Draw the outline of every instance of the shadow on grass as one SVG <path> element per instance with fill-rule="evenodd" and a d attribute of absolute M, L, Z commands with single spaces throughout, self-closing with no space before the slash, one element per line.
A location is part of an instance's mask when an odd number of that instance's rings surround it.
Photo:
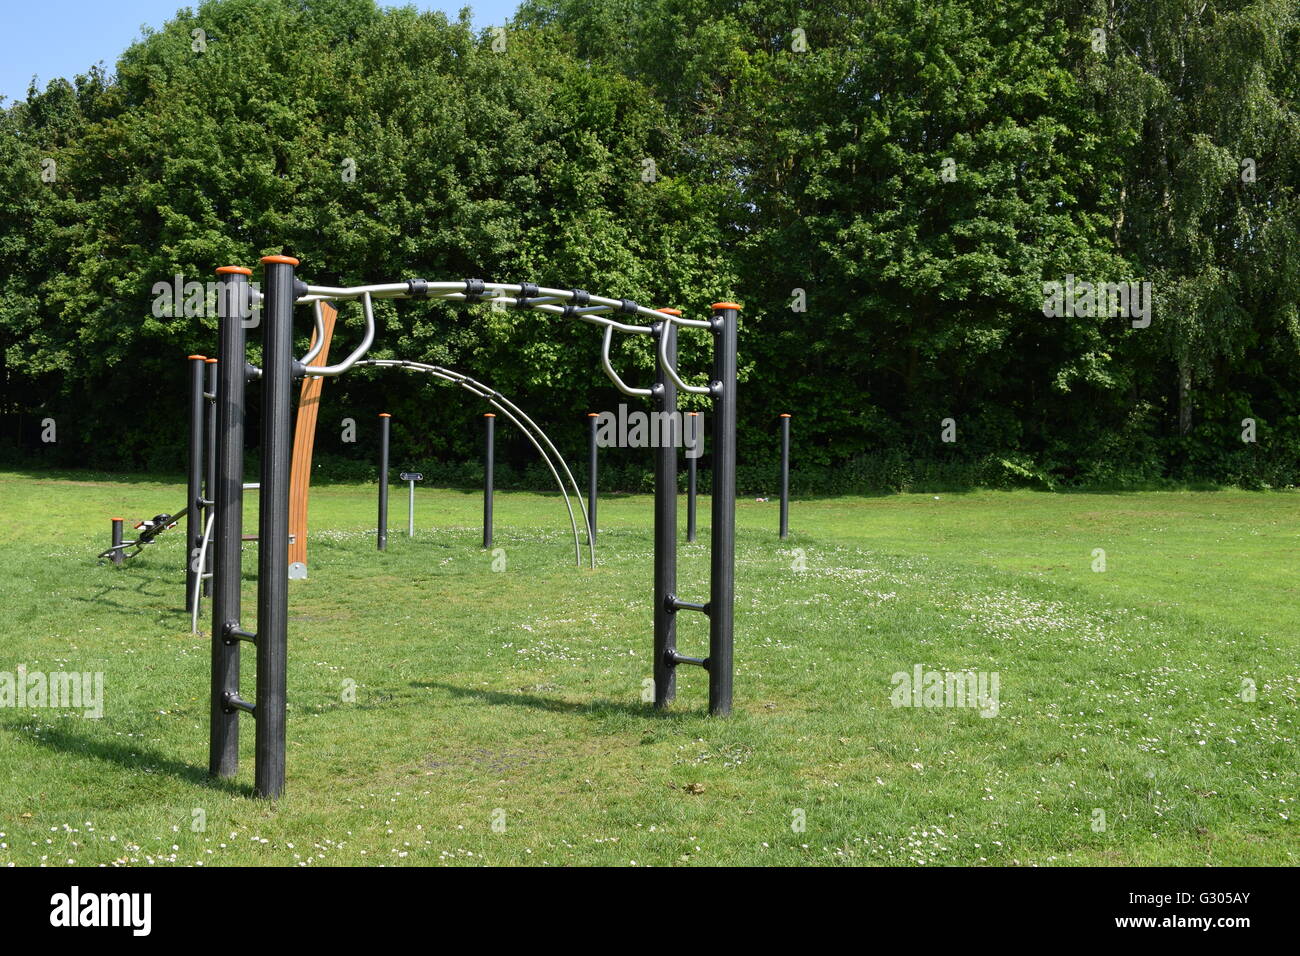
<path fill-rule="evenodd" d="M 98 739 L 57 728 L 45 728 L 39 734 L 25 733 L 19 728 L 9 724 L 0 724 L 0 729 L 22 739 L 62 753 L 116 764 L 126 769 L 138 772 L 164 773 L 193 785 L 215 789 L 234 795 L 253 796 L 253 786 L 209 777 L 205 768 L 189 764 L 164 755 L 157 751 L 115 741 Z"/>
<path fill-rule="evenodd" d="M 71 600 L 81 603 L 110 607 L 124 611 L 140 613 L 148 611 L 170 611 L 174 608 L 163 609 L 147 605 L 126 605 L 108 596 L 130 592 L 146 598 L 155 598 L 160 599 L 166 597 L 162 592 L 148 589 L 149 585 L 156 583 L 155 579 L 141 578 L 132 586 L 125 586 L 114 584 L 104 585 L 95 593 L 88 597 L 73 595 Z"/>
<path fill-rule="evenodd" d="M 442 690 L 456 697 L 472 698 L 496 706 L 526 707 L 553 713 L 574 714 L 584 716 L 599 716 L 611 713 L 618 713 L 643 718 L 666 720 L 677 720 L 699 716 L 688 712 L 660 711 L 647 704 L 638 705 L 625 702 L 602 699 L 586 702 L 577 702 L 525 693 L 515 693 L 462 687 L 435 681 L 422 681 L 409 684 L 413 688 Z"/>

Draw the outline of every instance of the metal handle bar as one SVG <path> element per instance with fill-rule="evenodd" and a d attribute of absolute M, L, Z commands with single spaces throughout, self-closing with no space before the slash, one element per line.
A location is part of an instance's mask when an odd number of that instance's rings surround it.
<path fill-rule="evenodd" d="M 337 376 L 348 370 L 361 358 L 366 354 L 374 340 L 375 332 L 375 323 L 370 292 L 364 292 L 360 296 L 364 313 L 366 325 L 365 333 L 362 341 L 354 351 L 340 363 L 333 365 L 307 368 L 304 374 L 314 377 L 332 377 Z"/>
<path fill-rule="evenodd" d="M 312 303 L 315 325 L 314 340 L 309 350 L 299 361 L 304 366 L 308 365 L 319 355 L 323 348 L 325 340 L 323 311 L 321 307 L 321 299 Z"/>
<path fill-rule="evenodd" d="M 368 294 L 375 299 L 427 297 L 463 301 L 467 280 L 452 281 L 429 281 L 424 284 L 424 292 L 419 296 L 413 296 L 407 282 L 379 284 L 353 287 L 306 286 L 306 294 L 297 300 L 299 305 L 321 300 L 356 299 Z M 576 290 L 529 286 L 535 295 L 521 301 L 531 307 L 540 307 L 555 302 L 568 302 L 574 298 Z M 524 291 L 524 286 L 512 283 L 484 282 L 480 298 L 490 299 L 503 298 L 516 305 L 522 304 L 519 297 Z M 594 308 L 589 311 L 609 312 L 623 309 L 623 301 L 587 293 L 585 302 Z M 656 322 L 663 315 L 645 306 L 637 305 L 632 313 Z M 629 326 L 645 333 L 650 331 L 637 326 Z"/>
<path fill-rule="evenodd" d="M 667 345 L 669 338 L 667 334 L 667 324 L 659 336 L 658 353 L 660 364 L 679 389 L 691 394 L 708 395 L 712 394 L 712 386 L 693 386 L 686 383 L 679 375 L 673 364 L 669 361 L 667 353 Z M 664 313 L 664 319 L 669 323 L 698 327 L 711 328 L 711 324 L 705 321 L 697 320 L 686 320 L 668 313 Z"/>
<path fill-rule="evenodd" d="M 647 388 L 635 388 L 627 386 L 613 368 L 610 356 L 610 350 L 612 341 L 613 325 L 607 325 L 605 331 L 602 349 L 602 365 L 607 376 L 622 393 L 629 396 L 641 396 L 648 397 L 653 394 L 652 390 Z"/>

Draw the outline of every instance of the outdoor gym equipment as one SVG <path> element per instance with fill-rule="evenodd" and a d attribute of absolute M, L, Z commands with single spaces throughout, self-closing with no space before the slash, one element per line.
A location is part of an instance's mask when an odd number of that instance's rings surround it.
<path fill-rule="evenodd" d="M 483 549 L 488 550 L 492 549 L 493 529 L 493 514 L 495 438 L 495 415 L 489 412 L 484 414 L 485 426 L 484 474 L 483 523 Z"/>
<path fill-rule="evenodd" d="M 593 548 L 597 532 L 598 465 L 598 448 L 597 437 L 599 414 L 594 412 L 588 414 L 589 430 L 588 493 L 588 532 Z"/>
<path fill-rule="evenodd" d="M 217 413 L 211 708 L 209 772 L 218 777 L 232 777 L 237 769 L 239 711 L 251 712 L 256 717 L 255 792 L 262 797 L 278 797 L 284 790 L 285 749 L 291 390 L 295 376 L 337 377 L 362 362 L 375 337 L 374 299 L 413 298 L 472 303 L 492 301 L 594 324 L 604 329 L 601 359 L 605 373 L 623 394 L 650 398 L 657 412 L 676 412 L 678 390 L 710 397 L 714 411 L 713 486 L 709 600 L 700 604 L 676 596 L 676 441 L 661 442 L 655 453 L 654 685 L 656 706 L 663 707 L 674 697 L 676 665 L 688 663 L 704 666 L 709 675 L 709 711 L 721 716 L 731 712 L 734 578 L 736 371 L 738 304 L 715 303 L 710 320 L 684 319 L 674 310 L 651 310 L 632 301 L 594 296 L 583 290 L 467 280 L 432 282 L 421 279 L 346 288 L 310 285 L 296 278 L 297 259 L 274 254 L 263 258 L 265 292 L 259 295 L 249 287 L 250 269 L 234 266 L 220 267 Z M 261 378 L 262 408 L 256 631 L 243 628 L 240 592 L 244 398 L 247 378 Z M 294 305 L 312 305 L 320 328 L 323 302 L 361 301 L 366 326 L 361 342 L 341 363 L 309 367 L 315 351 L 298 360 L 292 354 Z M 613 333 L 649 336 L 656 347 L 656 376 L 651 388 L 631 388 L 616 374 L 610 354 Z M 708 385 L 688 385 L 675 368 L 677 327 L 704 329 L 713 335 L 713 374 Z M 676 613 L 682 610 L 701 612 L 710 619 L 709 657 L 691 659 L 676 650 Z M 263 302 L 263 369 L 246 370 L 245 324 L 255 300 Z M 246 701 L 239 693 L 240 643 L 253 643 L 257 657 L 255 701 Z M 506 402 L 493 391 L 488 399 L 498 410 Z M 638 317 L 650 324 L 631 324 Z"/>
<path fill-rule="evenodd" d="M 128 541 L 122 540 L 122 527 L 123 519 L 117 517 L 110 519 L 112 524 L 112 545 L 98 554 L 99 559 L 109 559 L 115 564 L 122 564 L 124 560 L 133 558 L 165 531 L 175 527 L 181 518 L 186 517 L 189 509 L 183 508 L 174 514 L 162 513 L 135 524 L 134 528 L 139 532 L 134 540 Z"/>
<path fill-rule="evenodd" d="M 377 522 L 377 550 L 386 551 L 387 543 L 389 474 L 389 455 L 391 424 L 391 415 L 387 413 L 380 413 L 380 443 L 379 488 Z"/>
<path fill-rule="evenodd" d="M 438 380 L 453 384 L 484 400 L 496 413 L 512 423 L 529 441 L 538 453 L 556 482 L 567 511 L 574 539 L 575 559 L 578 566 L 582 564 L 581 549 L 577 519 L 574 512 L 570 491 L 578 502 L 580 513 L 583 509 L 582 497 L 571 471 L 555 445 L 537 423 L 505 396 L 490 386 L 467 375 L 436 365 L 420 362 L 390 359 L 362 359 L 354 362 L 354 367 L 394 368 L 427 375 Z M 595 567 L 594 539 L 588 534 L 590 567 Z"/>
<path fill-rule="evenodd" d="M 780 417 L 781 423 L 781 448 L 780 501 L 779 536 L 782 540 L 787 538 L 789 533 L 789 473 L 790 451 L 790 422 L 791 416 L 787 413 L 782 413 Z"/>
<path fill-rule="evenodd" d="M 687 457 L 688 469 L 687 516 L 687 542 L 692 543 L 696 540 L 697 522 L 697 455 L 691 455 Z M 696 436 L 698 441 L 702 439 L 702 432 L 697 425 L 692 428 L 690 433 Z M 688 416 L 698 417 L 701 413 L 693 411 L 687 413 Z"/>

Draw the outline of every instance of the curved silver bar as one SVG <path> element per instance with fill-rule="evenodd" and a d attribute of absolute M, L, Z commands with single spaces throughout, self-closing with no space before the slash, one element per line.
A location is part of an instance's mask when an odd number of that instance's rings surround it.
<path fill-rule="evenodd" d="M 613 325 L 606 325 L 602 349 L 602 365 L 607 376 L 620 391 L 626 395 L 636 397 L 648 397 L 653 394 L 651 389 L 645 388 L 633 388 L 626 385 L 613 368 L 610 356 L 610 349 L 612 341 Z"/>
<path fill-rule="evenodd" d="M 589 511 L 577 482 L 560 452 L 542 429 L 520 408 L 504 396 L 494 391 L 492 401 L 499 401 L 510 408 L 516 415 L 529 425 L 549 448 L 564 471 L 574 492 L 584 521 L 584 527 L 587 537 L 591 569 L 596 567 L 596 548 L 592 533 Z M 484 386 L 465 376 L 470 381 L 477 385 Z"/>
<path fill-rule="evenodd" d="M 437 366 L 428 367 L 453 376 L 459 384 L 467 383 L 483 391 L 484 396 L 495 404 L 499 402 L 510 410 L 507 415 L 519 427 L 518 419 L 522 419 L 548 447 L 569 480 L 583 517 L 588 541 L 590 565 L 593 569 L 596 565 L 595 542 L 592 540 L 589 515 L 579 487 L 563 456 L 541 427 L 513 402 L 489 386 L 466 375 Z M 412 365 L 421 365 L 424 363 L 406 363 Z M 563 482 L 559 483 L 563 493 Z M 545 459 L 545 453 L 538 448 Z"/>
<path fill-rule="evenodd" d="M 190 561 L 197 563 L 200 573 L 195 575 L 191 600 L 191 634 L 197 633 L 197 621 L 200 610 L 203 577 L 202 568 L 206 566 L 206 556 L 210 543 L 214 525 L 215 511 L 209 513 L 206 521 L 199 551 L 197 556 L 191 555 Z"/>
<path fill-rule="evenodd" d="M 667 352 L 668 335 L 664 334 L 659 336 L 658 353 L 660 364 L 679 389 L 691 394 L 708 395 L 712 393 L 710 386 L 691 386 L 681 379 L 673 363 L 669 362 Z M 668 313 L 664 313 L 665 319 L 670 323 L 682 323 L 681 319 Z M 709 323 L 703 323 L 706 327 Z"/>
<path fill-rule="evenodd" d="M 309 365 L 320 353 L 324 346 L 324 321 L 321 300 L 317 300 L 312 303 L 315 323 L 314 341 L 309 350 L 299 361 L 304 366 Z"/>
<path fill-rule="evenodd" d="M 305 370 L 305 375 L 316 377 L 333 377 L 339 375 L 353 367 L 360 358 L 368 351 L 374 339 L 375 333 L 375 323 L 371 298 L 371 294 L 367 291 L 360 295 L 366 322 L 366 330 L 362 341 L 354 351 L 340 363 L 333 365 L 309 368 Z"/>
<path fill-rule="evenodd" d="M 212 533 L 214 526 L 215 512 L 209 514 L 204 528 L 198 556 L 190 559 L 196 561 L 200 568 L 206 566 L 206 555 L 212 544 Z M 197 633 L 197 620 L 201 604 L 201 585 L 204 574 L 198 574 L 195 579 L 192 597 L 191 633 Z M 260 483 L 242 483 L 242 491 L 260 490 Z"/>
<path fill-rule="evenodd" d="M 574 537 L 576 564 L 581 567 L 581 549 L 576 520 L 567 490 L 550 457 L 531 431 L 534 430 L 551 450 L 567 475 L 577 497 L 587 530 L 589 545 L 590 567 L 595 568 L 595 553 L 590 541 L 590 527 L 588 514 L 571 472 L 558 450 L 537 424 L 510 401 L 486 385 L 458 372 L 438 366 L 405 360 L 377 359 L 363 360 L 357 364 L 379 367 L 393 367 L 422 372 L 463 388 L 496 408 L 522 432 L 535 447 L 555 479 L 564 499 Z"/>

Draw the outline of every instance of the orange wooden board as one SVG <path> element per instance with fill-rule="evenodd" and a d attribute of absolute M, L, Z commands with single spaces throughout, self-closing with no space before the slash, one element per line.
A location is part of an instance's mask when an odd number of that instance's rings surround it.
<path fill-rule="evenodd" d="M 291 471 L 289 528 L 291 539 L 289 550 L 289 563 L 307 564 L 307 539 L 308 503 L 315 432 L 324 379 L 320 377 L 305 377 L 302 384 L 295 429 Z M 327 366 L 330 343 L 338 311 L 329 303 L 321 303 L 325 344 L 308 367 Z M 316 340 L 316 334 L 313 330 L 312 345 Z"/>

